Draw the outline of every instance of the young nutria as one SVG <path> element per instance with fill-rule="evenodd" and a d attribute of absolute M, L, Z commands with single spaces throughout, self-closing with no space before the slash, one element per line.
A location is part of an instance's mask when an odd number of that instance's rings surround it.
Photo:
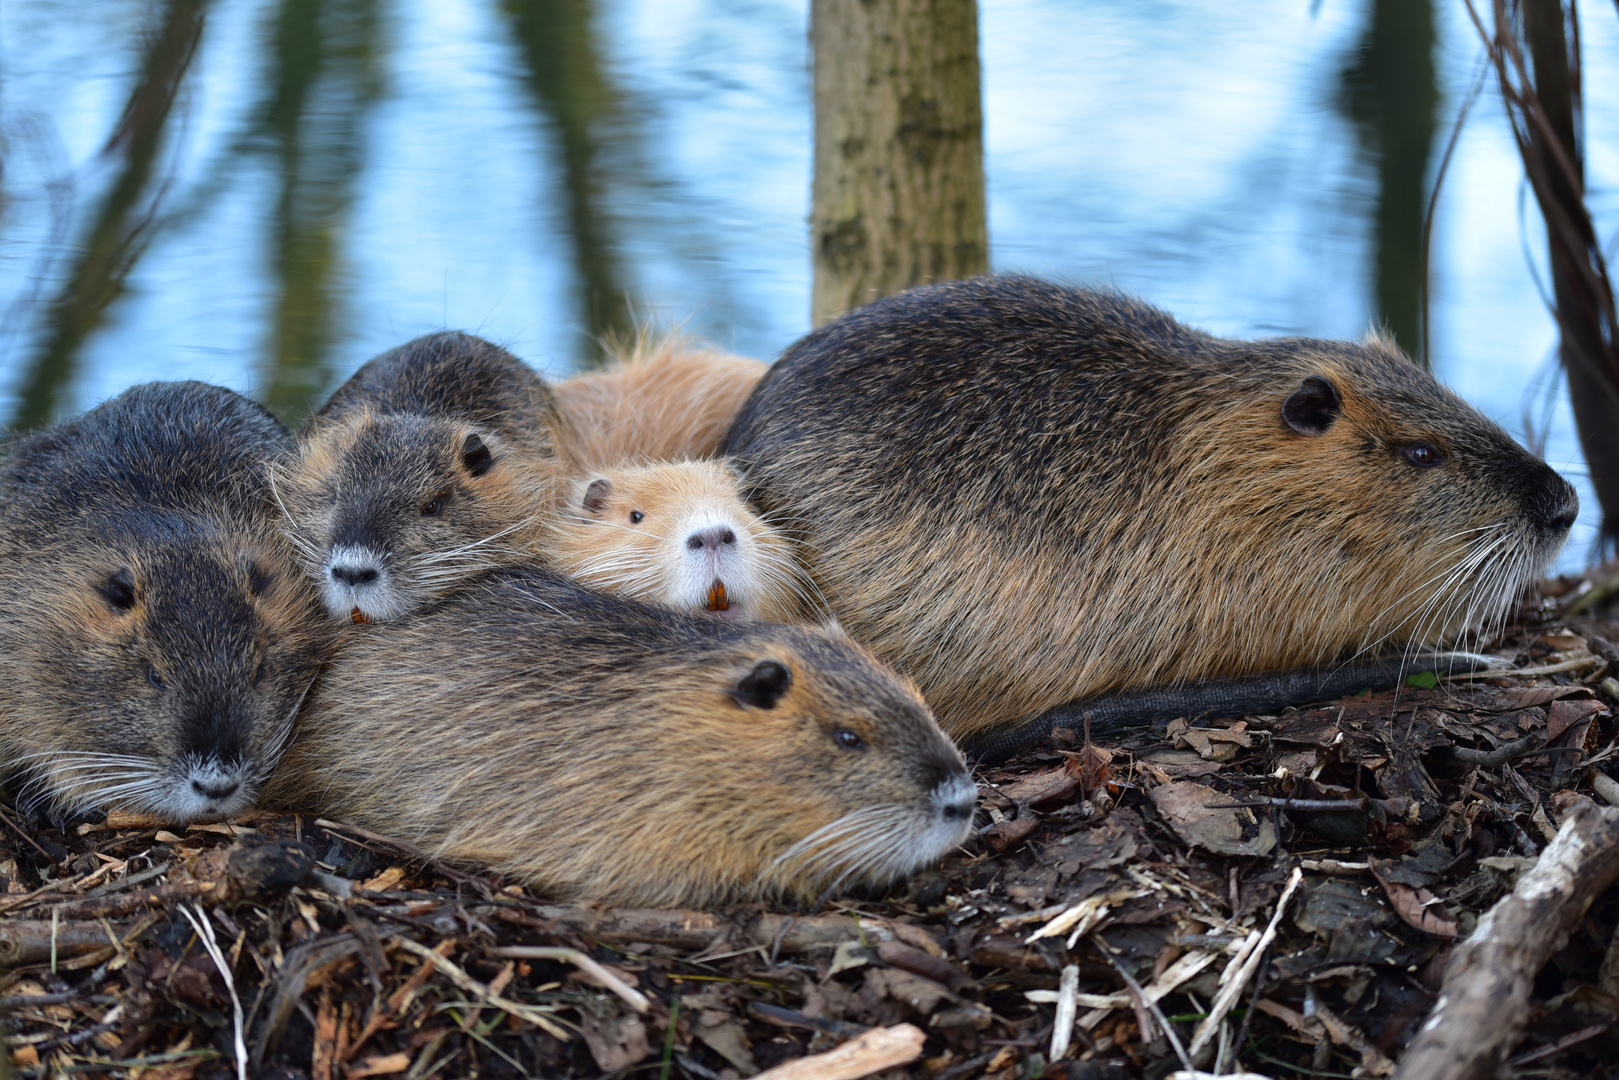
<path fill-rule="evenodd" d="M 558 418 L 548 389 L 539 375 L 505 350 L 470 335 L 446 333 L 422 338 L 369 361 L 338 391 L 300 434 L 297 458 L 275 478 L 292 539 L 331 616 L 361 622 L 395 618 L 421 607 L 467 576 L 490 565 L 533 557 L 562 487 L 557 451 Z"/>
<path fill-rule="evenodd" d="M 1414 648 L 1487 635 L 1507 614 L 1520 590 L 1557 552 L 1578 510 L 1571 485 L 1380 338 L 1362 344 L 1304 339 L 1228 341 L 1185 327 L 1158 310 L 1119 296 L 1006 275 L 919 288 L 854 311 L 790 347 L 744 407 L 727 441 L 756 504 L 768 515 L 791 514 L 827 603 L 849 633 L 917 683 L 947 731 L 959 738 L 1005 726 L 1073 699 L 1138 688 L 1323 665 L 1384 645 Z"/>
<path fill-rule="evenodd" d="M 768 367 L 762 362 L 707 349 L 693 348 L 677 338 L 654 339 L 643 335 L 607 369 L 577 376 L 555 386 L 557 405 L 566 421 L 568 440 L 563 452 L 576 471 L 600 470 L 623 464 L 716 457 L 736 413 Z"/>
<path fill-rule="evenodd" d="M 352 638 L 312 696 L 268 800 L 337 818 L 422 846 L 440 857 L 481 864 L 562 897 L 651 906 L 716 904 L 751 896 L 779 895 L 807 902 L 852 883 L 883 885 L 933 861 L 968 838 L 976 791 L 961 758 L 914 691 L 841 634 L 815 628 L 712 620 L 590 591 L 542 567 L 506 567 L 477 580 L 425 613 Z"/>
<path fill-rule="evenodd" d="M 230 815 L 249 806 L 291 731 L 295 712 L 327 650 L 329 630 L 279 531 L 266 473 L 269 458 L 286 450 L 290 437 L 264 409 L 231 391 L 195 382 L 138 385 L 80 417 L 16 438 L 7 449 L 0 481 L 0 583 L 9 598 L 0 614 L 0 756 L 21 783 L 20 802 L 30 813 L 41 809 L 59 824 L 115 808 L 151 813 L 175 822 Z"/>
<path fill-rule="evenodd" d="M 554 518 L 550 546 L 552 564 L 591 587 L 687 611 L 708 611 L 732 618 L 756 617 L 780 623 L 807 617 L 812 609 L 804 600 L 805 582 L 785 538 L 756 515 L 743 501 L 735 472 L 719 461 L 688 461 L 602 470 L 573 481 L 570 500 Z"/>

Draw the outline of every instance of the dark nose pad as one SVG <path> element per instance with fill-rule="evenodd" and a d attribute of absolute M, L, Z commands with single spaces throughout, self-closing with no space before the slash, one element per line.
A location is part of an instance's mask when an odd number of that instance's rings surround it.
<path fill-rule="evenodd" d="M 333 565 L 330 572 L 333 578 L 343 584 L 354 587 L 372 583 L 379 579 L 379 571 L 373 567 L 360 567 Z"/>
<path fill-rule="evenodd" d="M 238 781 L 219 781 L 212 784 L 205 784 L 197 780 L 193 780 L 191 785 L 197 793 L 207 798 L 215 800 L 223 800 L 234 794 L 240 785 Z"/>
<path fill-rule="evenodd" d="M 707 548 L 718 550 L 722 545 L 733 545 L 737 542 L 735 533 L 730 527 L 720 526 L 716 526 L 696 531 L 690 534 L 687 541 L 687 547 L 692 550 L 701 550 Z"/>
<path fill-rule="evenodd" d="M 976 801 L 963 801 L 945 806 L 939 811 L 944 820 L 949 821 L 970 820 L 976 811 Z"/>

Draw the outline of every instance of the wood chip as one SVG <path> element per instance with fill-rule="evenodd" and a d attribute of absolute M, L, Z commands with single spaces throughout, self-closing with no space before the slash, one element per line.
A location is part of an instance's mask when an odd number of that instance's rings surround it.
<path fill-rule="evenodd" d="M 921 1056 L 925 1037 L 921 1030 L 911 1024 L 900 1024 L 893 1027 L 874 1029 L 830 1051 L 786 1062 L 756 1075 L 755 1080 L 858 1080 L 884 1070 L 908 1064 Z"/>

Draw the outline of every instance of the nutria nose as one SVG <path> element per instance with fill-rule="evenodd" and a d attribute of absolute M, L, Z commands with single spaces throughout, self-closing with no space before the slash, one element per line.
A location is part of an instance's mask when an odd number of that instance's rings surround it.
<path fill-rule="evenodd" d="M 191 785 L 194 791 L 207 798 L 214 800 L 223 800 L 229 797 L 237 791 L 239 783 L 233 780 L 218 781 L 206 784 L 199 780 L 193 778 Z"/>
<path fill-rule="evenodd" d="M 1524 513 L 1535 526 L 1550 533 L 1565 533 L 1571 528 L 1577 517 L 1579 506 L 1577 493 L 1567 481 L 1553 473 L 1550 482 L 1525 500 Z"/>
<path fill-rule="evenodd" d="M 687 547 L 692 550 L 700 550 L 704 548 L 710 548 L 717 549 L 723 545 L 731 545 L 736 543 L 736 534 L 730 527 L 722 526 L 715 526 L 690 533 L 687 542 Z"/>
<path fill-rule="evenodd" d="M 942 806 L 940 810 L 941 817 L 947 821 L 964 820 L 971 819 L 976 810 L 976 802 L 971 800 L 952 803 Z"/>
<path fill-rule="evenodd" d="M 379 577 L 379 573 L 375 567 L 359 567 L 339 565 L 333 565 L 330 572 L 333 578 L 343 584 L 354 587 L 375 582 Z"/>

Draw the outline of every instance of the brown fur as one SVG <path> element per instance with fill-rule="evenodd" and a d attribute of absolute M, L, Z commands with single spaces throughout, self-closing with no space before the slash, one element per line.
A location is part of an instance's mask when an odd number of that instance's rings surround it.
<path fill-rule="evenodd" d="M 549 548 L 553 564 L 588 586 L 687 611 L 713 610 L 710 591 L 717 581 L 723 586 L 727 617 L 754 617 L 784 623 L 807 617 L 814 609 L 804 592 L 805 583 L 787 540 L 749 508 L 742 498 L 736 474 L 722 462 L 688 461 L 600 470 L 572 481 L 569 501 L 553 519 Z"/>
<path fill-rule="evenodd" d="M 1503 620 L 1521 588 L 1557 552 L 1578 505 L 1570 485 L 1383 341 L 1226 341 L 1183 327 L 1162 312 L 1116 296 L 1006 276 L 917 289 L 849 314 L 790 348 L 745 407 L 727 443 L 765 513 L 792 515 L 827 603 L 850 633 L 917 682 L 945 728 L 958 738 L 1016 722 L 1053 706 L 1107 692 L 1330 664 L 1361 651 L 1475 640 Z M 1320 431 L 1304 432 L 1287 423 L 1288 410 L 1333 391 L 1340 400 Z M 1423 445 L 1439 453 L 1439 464 L 1421 468 L 1411 456 Z"/>
<path fill-rule="evenodd" d="M 17 438 L 5 457 L 3 524 L 0 528 L 0 582 L 10 599 L 0 617 L 0 756 L 21 782 L 20 804 L 63 823 L 116 808 L 149 812 L 177 822 L 228 815 L 249 806 L 291 732 L 294 713 L 330 646 L 329 633 L 279 531 L 265 471 L 271 456 L 285 451 L 288 436 L 262 408 L 227 390 L 198 383 L 136 386 L 80 418 Z"/>
<path fill-rule="evenodd" d="M 817 629 L 703 619 L 589 591 L 551 571 L 533 567 L 496 571 L 422 615 L 355 635 L 313 695 L 270 798 L 418 844 L 441 857 L 490 867 L 559 897 L 642 905 L 707 905 L 769 894 L 810 901 L 847 883 L 885 883 L 939 857 L 970 834 L 973 788 L 959 753 L 942 734 L 917 694 L 842 635 Z"/>
<path fill-rule="evenodd" d="M 469 575 L 487 567 L 535 558 L 546 533 L 544 525 L 564 491 L 557 447 L 561 422 L 543 380 L 513 355 L 467 334 L 443 334 L 417 340 L 366 363 L 333 397 L 300 435 L 297 459 L 278 473 L 278 491 L 287 515 L 288 531 L 331 616 L 359 621 L 394 619 L 429 603 Z"/>
<path fill-rule="evenodd" d="M 676 338 L 656 339 L 641 337 L 605 370 L 579 375 L 555 386 L 555 396 L 569 432 L 563 449 L 575 472 L 604 469 L 623 464 L 717 457 L 726 434 L 739 409 L 768 367 L 760 361 L 690 346 Z"/>

